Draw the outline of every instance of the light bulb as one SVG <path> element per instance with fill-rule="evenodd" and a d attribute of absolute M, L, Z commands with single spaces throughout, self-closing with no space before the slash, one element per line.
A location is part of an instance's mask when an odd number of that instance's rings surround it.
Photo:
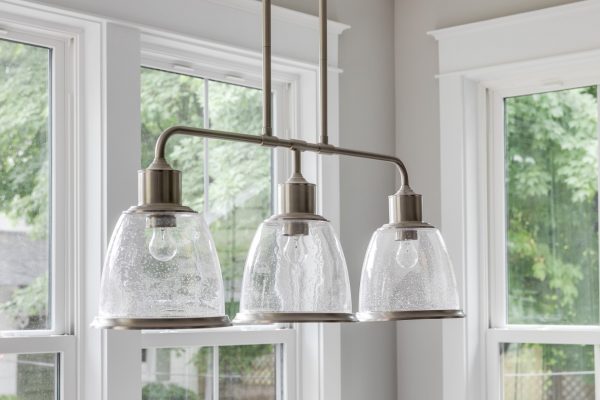
<path fill-rule="evenodd" d="M 295 264 L 300 264 L 307 258 L 308 254 L 308 247 L 306 242 L 308 235 L 295 235 L 291 236 L 284 236 L 282 246 L 282 258 L 288 262 Z"/>
<path fill-rule="evenodd" d="M 410 269 L 415 267 L 419 261 L 419 255 L 416 246 L 417 240 L 398 240 L 398 248 L 395 255 L 396 262 L 403 268 Z"/>
<path fill-rule="evenodd" d="M 173 236 L 172 229 L 163 227 L 152 228 L 152 236 L 148 245 L 148 249 L 153 258 L 159 261 L 165 262 L 174 258 L 177 253 L 177 244 Z"/>

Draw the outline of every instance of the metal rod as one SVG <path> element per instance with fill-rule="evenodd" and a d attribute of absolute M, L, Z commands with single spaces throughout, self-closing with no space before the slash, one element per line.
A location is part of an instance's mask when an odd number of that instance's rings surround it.
<path fill-rule="evenodd" d="M 328 105 L 327 76 L 328 72 L 327 49 L 327 0 L 319 0 L 320 43 L 320 55 L 319 59 L 320 75 L 320 88 L 321 122 L 321 132 L 320 143 L 324 144 L 328 144 Z"/>
<path fill-rule="evenodd" d="M 272 90 L 271 83 L 271 0 L 263 0 L 262 4 L 263 10 L 263 73 L 262 80 L 263 102 L 263 135 L 268 136 L 272 136 L 272 105 L 271 94 Z"/>
<path fill-rule="evenodd" d="M 293 169 L 292 174 L 301 174 L 301 151 L 297 150 L 292 150 L 293 156 L 293 161 L 292 165 Z"/>
<path fill-rule="evenodd" d="M 176 134 L 232 141 L 242 142 L 271 147 L 278 147 L 287 148 L 291 150 L 307 151 L 324 154 L 333 154 L 350 156 L 377 160 L 389 162 L 395 164 L 398 169 L 401 176 L 401 185 L 409 185 L 409 180 L 407 170 L 403 162 L 397 157 L 376 153 L 343 148 L 321 143 L 317 144 L 309 143 L 304 141 L 291 139 L 283 139 L 273 136 L 272 137 L 244 134 L 200 128 L 181 126 L 173 126 L 164 131 L 157 140 L 155 148 L 155 158 L 149 168 L 162 168 L 166 165 L 165 154 L 166 141 L 172 136 Z"/>

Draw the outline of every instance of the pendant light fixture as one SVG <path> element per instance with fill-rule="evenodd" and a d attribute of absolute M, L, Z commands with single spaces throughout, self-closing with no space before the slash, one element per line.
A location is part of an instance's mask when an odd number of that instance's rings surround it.
<path fill-rule="evenodd" d="M 341 246 L 330 223 L 315 212 L 316 200 L 315 185 L 307 182 L 301 174 L 301 152 L 293 151 L 293 174 L 285 183 L 279 185 L 279 207 L 280 213 L 263 222 L 256 233 L 248 255 L 244 272 L 239 312 L 233 322 L 237 324 L 257 324 L 283 322 L 355 322 L 352 312 L 351 292 L 347 268 Z"/>
<path fill-rule="evenodd" d="M 224 298 L 222 277 L 215 246 L 207 226 L 202 216 L 181 204 L 181 173 L 158 159 L 146 169 L 138 172 L 139 204 L 122 213 L 109 244 L 102 273 L 99 315 L 92 324 L 100 328 L 133 329 L 186 328 L 215 327 L 232 325 L 224 311 Z"/>
<path fill-rule="evenodd" d="M 360 287 L 358 320 L 363 321 L 380 321 L 441 318 L 459 318 L 465 316 L 460 309 L 457 286 L 450 259 L 439 230 L 422 221 L 422 196 L 413 192 L 408 185 L 404 185 L 396 194 L 389 196 L 389 224 L 384 225 L 373 234 L 364 261 Z"/>
<path fill-rule="evenodd" d="M 286 322 L 351 322 L 357 320 L 352 313 L 350 287 L 346 264 L 339 241 L 328 221 L 316 213 L 315 185 L 306 181 L 301 174 L 301 153 L 306 151 L 328 155 L 342 155 L 384 161 L 394 164 L 400 173 L 401 189 L 390 197 L 390 222 L 374 233 L 365 258 L 361 282 L 358 321 L 374 321 L 425 318 L 462 318 L 454 273 L 439 230 L 421 220 L 421 196 L 413 192 L 409 185 L 407 170 L 401 160 L 392 156 L 338 147 L 328 143 L 327 126 L 327 31 L 326 0 L 320 0 L 320 82 L 321 134 L 319 143 L 279 138 L 272 135 L 271 72 L 271 0 L 263 0 L 263 135 L 253 135 L 174 125 L 162 133 L 156 143 L 154 160 L 148 168 L 138 172 L 138 204 L 123 213 L 111 238 L 102 273 L 99 315 L 92 324 L 100 328 L 131 329 L 202 328 L 231 325 L 224 311 L 223 282 L 214 243 L 203 217 L 181 204 L 181 172 L 172 169 L 165 159 L 166 142 L 175 134 L 289 149 L 292 155 L 293 175 L 279 187 L 279 213 L 263 222 L 257 231 L 248 255 L 244 272 L 240 309 L 234 323 L 255 324 Z"/>

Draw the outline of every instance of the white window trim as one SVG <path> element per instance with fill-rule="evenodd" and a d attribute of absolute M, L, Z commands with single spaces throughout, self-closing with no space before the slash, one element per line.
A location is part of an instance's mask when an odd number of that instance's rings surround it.
<path fill-rule="evenodd" d="M 94 195 L 94 184 L 99 182 L 95 173 L 101 171 L 96 154 L 100 144 L 92 138 L 100 138 L 100 125 L 95 117 L 100 115 L 101 105 L 100 68 L 100 24 L 91 18 L 74 18 L 68 13 L 59 13 L 42 6 L 31 7 L 27 4 L 18 2 L 1 2 L 0 7 L 0 26 L 7 31 L 2 37 L 52 48 L 55 62 L 53 76 L 53 141 L 52 146 L 53 168 L 53 210 L 55 223 L 53 229 L 55 247 L 53 258 L 55 275 L 52 289 L 57 293 L 53 307 L 54 329 L 49 331 L 15 332 L 12 337 L 0 337 L 0 351 L 4 353 L 29 353 L 60 352 L 59 396 L 63 399 L 72 400 L 85 397 L 81 391 L 83 382 L 92 382 L 95 362 L 99 362 L 99 346 L 91 346 L 94 341 L 93 332 L 83 341 L 81 333 L 89 329 L 89 310 L 97 308 L 81 295 L 98 282 L 98 276 L 87 273 L 87 269 L 99 264 L 93 252 L 101 250 L 100 229 L 83 209 L 85 201 L 87 213 L 100 216 L 100 203 Z M 79 80 L 85 74 L 86 81 Z"/>
<path fill-rule="evenodd" d="M 503 173 L 493 161 L 498 162 L 500 151 L 498 144 L 499 115 L 489 114 L 490 110 L 500 110 L 498 99 L 504 96 L 552 90 L 599 83 L 600 51 L 600 4 L 596 1 L 582 1 L 573 4 L 431 32 L 439 44 L 440 125 L 441 129 L 442 226 L 455 267 L 462 300 L 467 316 L 463 322 L 447 321 L 443 323 L 443 399 L 500 399 L 498 342 L 507 341 L 549 343 L 579 343 L 600 344 L 600 327 L 558 327 L 516 326 L 504 327 L 504 321 L 490 316 L 502 315 L 502 302 L 495 301 L 498 292 L 504 290 L 504 273 L 498 274 L 498 254 L 505 251 L 497 231 L 504 228 L 502 193 L 497 193 L 498 188 L 488 184 Z"/>
<path fill-rule="evenodd" d="M 163 37 L 204 44 L 208 53 L 216 51 L 233 56 L 226 63 L 227 68 L 236 68 L 235 57 L 241 57 L 257 68 L 260 64 L 260 52 L 252 49 L 242 49 L 216 42 L 198 40 L 141 26 L 137 24 L 20 0 L 6 0 L 0 4 L 0 17 L 21 25 L 49 31 L 69 38 L 73 59 L 71 76 L 74 80 L 68 117 L 74 138 L 68 149 L 74 154 L 67 168 L 73 173 L 72 179 L 74 198 L 67 206 L 69 212 L 75 214 L 74 229 L 66 243 L 73 244 L 70 256 L 74 270 L 68 277 L 75 290 L 65 301 L 72 305 L 71 318 L 63 324 L 74 336 L 67 337 L 59 336 L 32 338 L 32 349 L 47 345 L 49 350 L 57 349 L 69 354 L 69 362 L 63 370 L 63 399 L 111 400 L 140 398 L 141 394 L 138 387 L 122 380 L 122 376 L 135 373 L 140 378 L 140 349 L 146 337 L 138 332 L 99 331 L 89 327 L 97 311 L 100 273 L 103 256 L 112 228 L 120 212 L 135 201 L 135 174 L 139 158 L 139 78 L 140 52 L 144 35 L 160 33 Z M 293 341 L 288 330 L 279 341 L 289 345 L 289 359 L 295 359 L 296 374 L 290 399 L 331 400 L 341 399 L 341 379 L 340 328 L 332 324 L 305 324 L 299 327 Z M 286 57 L 274 54 L 274 79 L 294 77 L 296 83 L 286 87 L 299 102 L 284 107 L 296 123 L 289 127 L 288 135 L 311 141 L 317 140 L 317 39 L 312 46 L 316 59 L 307 61 L 295 59 L 305 51 L 307 38 L 316 36 L 317 18 L 274 6 L 273 11 L 274 23 L 290 31 L 286 39 L 303 43 L 302 52 L 281 48 Z M 339 231 L 339 159 L 333 156 L 324 158 L 308 153 L 305 157 L 306 176 L 320 186 L 318 205 L 328 217 Z M 339 136 L 338 113 L 339 70 L 337 66 L 338 37 L 348 26 L 330 21 L 329 127 L 330 141 L 335 145 Z M 240 0 L 210 1 L 221 19 L 231 14 L 238 22 L 243 14 L 245 25 L 255 27 L 260 10 L 258 3 Z M 0 343 L 1 348 L 17 350 L 28 348 L 28 344 L 20 338 L 11 338 Z"/>

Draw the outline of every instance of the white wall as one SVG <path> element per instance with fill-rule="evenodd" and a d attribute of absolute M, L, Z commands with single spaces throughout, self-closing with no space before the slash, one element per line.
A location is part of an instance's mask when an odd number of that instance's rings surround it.
<path fill-rule="evenodd" d="M 439 161 L 440 147 L 439 124 L 438 86 L 434 77 L 438 70 L 437 47 L 434 39 L 426 35 L 426 31 L 569 3 L 570 0 L 455 0 L 450 2 L 443 0 L 395 0 L 396 99 L 397 154 L 403 158 L 408 166 L 413 188 L 424 195 L 424 216 L 427 221 L 439 226 L 441 218 L 440 211 L 440 165 Z M 438 321 L 398 322 L 397 343 L 398 400 L 439 400 L 443 399 L 442 374 L 442 322 Z"/>

